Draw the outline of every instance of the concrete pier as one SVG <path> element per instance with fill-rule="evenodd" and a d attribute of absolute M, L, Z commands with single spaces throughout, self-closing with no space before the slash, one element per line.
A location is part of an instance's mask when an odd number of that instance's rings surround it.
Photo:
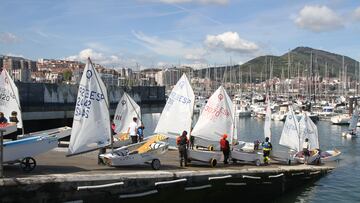
<path fill-rule="evenodd" d="M 0 180 L 0 192 L 1 202 L 65 202 L 69 201 L 88 202 L 98 202 L 106 200 L 114 202 L 136 202 L 140 201 L 151 202 L 162 202 L 166 201 L 177 202 L 211 202 L 229 199 L 236 199 L 254 202 L 265 200 L 269 200 L 294 188 L 316 180 L 334 169 L 334 165 L 322 165 L 318 166 L 302 165 L 285 166 L 274 163 L 268 166 L 257 166 L 237 164 L 224 166 L 220 163 L 216 168 L 210 168 L 207 164 L 194 162 L 188 167 L 184 168 L 179 167 L 177 151 L 170 151 L 159 158 L 162 164 L 161 170 L 156 171 L 151 169 L 150 165 L 146 165 L 114 168 L 97 164 L 97 151 L 72 157 L 65 157 L 66 148 L 57 148 L 36 158 L 38 165 L 32 173 L 23 173 L 17 164 L 5 166 L 5 178 Z"/>

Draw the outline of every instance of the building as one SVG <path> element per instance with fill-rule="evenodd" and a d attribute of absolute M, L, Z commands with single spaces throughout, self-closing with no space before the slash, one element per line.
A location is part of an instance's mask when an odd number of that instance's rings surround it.
<path fill-rule="evenodd" d="M 2 66 L 6 69 L 7 69 L 14 81 L 29 82 L 31 82 L 31 72 L 37 70 L 37 65 L 35 61 L 30 61 L 32 60 L 21 58 L 23 57 L 4 56 L 2 59 Z"/>

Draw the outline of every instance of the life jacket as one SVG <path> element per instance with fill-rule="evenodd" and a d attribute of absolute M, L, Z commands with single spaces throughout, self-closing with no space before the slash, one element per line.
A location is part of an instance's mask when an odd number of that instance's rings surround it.
<path fill-rule="evenodd" d="M 262 145 L 264 151 L 268 151 L 272 150 L 272 146 L 270 142 L 264 142 Z"/>
<path fill-rule="evenodd" d="M 228 150 L 229 148 L 229 143 L 226 139 L 222 139 L 221 138 L 220 143 L 221 150 Z"/>
<path fill-rule="evenodd" d="M 180 136 L 178 137 L 176 143 L 177 141 L 177 145 L 182 146 L 187 145 L 188 141 L 187 137 L 185 136 Z"/>

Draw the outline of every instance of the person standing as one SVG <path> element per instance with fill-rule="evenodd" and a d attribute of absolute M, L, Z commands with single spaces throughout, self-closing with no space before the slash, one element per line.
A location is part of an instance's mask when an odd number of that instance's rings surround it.
<path fill-rule="evenodd" d="M 270 141 L 269 142 L 269 137 L 266 137 L 265 140 L 266 141 L 262 143 L 263 150 L 264 164 L 267 164 L 265 165 L 269 164 L 269 162 L 270 158 L 269 160 L 270 153 L 272 149 L 272 145 Z"/>
<path fill-rule="evenodd" d="M 224 159 L 224 164 L 228 164 L 228 161 L 230 153 L 230 148 L 229 141 L 227 139 L 228 135 L 227 137 L 227 133 L 226 135 L 225 133 L 220 141 L 220 146 L 222 153 L 223 151 Z"/>
<path fill-rule="evenodd" d="M 144 138 L 144 128 L 145 128 L 143 124 L 141 124 L 139 128 L 138 126 L 137 133 L 139 142 L 142 142 Z"/>
<path fill-rule="evenodd" d="M 133 117 L 133 121 L 130 125 L 128 129 L 128 130 L 127 134 L 128 132 L 130 136 L 132 141 L 132 144 L 137 143 L 138 139 L 137 134 L 137 127 L 138 129 L 137 118 L 135 117 Z"/>
<path fill-rule="evenodd" d="M 305 140 L 303 144 L 303 148 L 304 160 L 304 164 L 308 164 L 308 162 L 310 155 L 310 146 L 308 138 L 305 138 Z"/>
<path fill-rule="evenodd" d="M 183 163 L 184 161 L 185 167 L 188 166 L 187 161 L 188 157 L 187 156 L 187 147 L 189 142 L 187 136 L 187 131 L 183 131 L 182 135 L 180 136 L 176 139 L 176 143 L 178 147 L 180 160 L 180 167 L 183 167 Z"/>

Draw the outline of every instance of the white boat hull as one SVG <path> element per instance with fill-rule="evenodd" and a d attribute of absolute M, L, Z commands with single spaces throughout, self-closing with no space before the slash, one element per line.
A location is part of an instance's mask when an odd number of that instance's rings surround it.
<path fill-rule="evenodd" d="M 54 136 L 58 139 L 61 139 L 71 135 L 71 132 L 72 128 L 70 127 L 65 126 L 65 127 L 56 128 L 47 130 L 34 132 L 17 136 L 20 138 L 24 138 L 36 136 Z"/>
<path fill-rule="evenodd" d="M 254 151 L 255 152 L 249 152 L 234 150 L 232 150 L 231 153 L 231 158 L 235 161 L 248 162 L 253 163 L 258 166 L 262 164 L 263 162 L 263 157 L 262 153 Z"/>
<path fill-rule="evenodd" d="M 169 143 L 162 141 L 154 141 L 150 142 L 149 144 L 147 140 L 142 142 L 133 144 L 116 149 L 112 152 L 100 155 L 100 157 L 107 165 L 116 167 L 117 166 L 128 166 L 144 164 L 159 159 L 158 157 L 168 151 Z M 138 152 L 139 148 L 144 147 L 142 146 L 147 145 L 150 149 L 145 152 Z"/>
<path fill-rule="evenodd" d="M 33 136 L 35 137 L 31 137 L 18 140 L 14 141 L 5 142 L 3 150 L 4 150 L 4 162 L 15 162 L 22 159 L 26 157 L 33 157 L 37 155 L 48 151 L 52 149 L 57 147 L 58 143 L 58 141 L 56 137 L 43 136 Z"/>
<path fill-rule="evenodd" d="M 357 138 L 358 136 L 356 133 L 344 132 L 341 134 L 342 137 L 350 139 L 353 138 Z"/>
<path fill-rule="evenodd" d="M 270 160 L 274 160 L 276 161 L 285 163 L 289 165 L 294 161 L 294 156 L 295 152 L 293 151 L 282 151 L 276 150 L 278 151 L 271 151 L 270 156 Z"/>
<path fill-rule="evenodd" d="M 317 161 L 318 160 L 320 159 L 319 150 L 318 152 L 316 149 L 315 154 L 314 151 L 309 152 L 311 153 L 311 154 L 308 159 L 307 163 L 311 164 L 316 163 L 314 164 L 318 164 Z M 302 151 L 295 154 L 294 160 L 299 163 L 305 163 L 305 158 Z M 313 152 L 314 154 L 312 154 Z"/>
<path fill-rule="evenodd" d="M 328 162 L 337 161 L 339 160 L 341 156 L 341 152 L 337 150 L 328 150 L 324 152 L 319 153 L 321 154 L 321 162 Z"/>
<path fill-rule="evenodd" d="M 217 162 L 219 162 L 222 158 L 222 152 L 220 151 L 213 151 L 194 149 L 188 149 L 188 159 L 192 161 L 198 161 L 208 163 L 211 165 L 213 162 L 213 160 L 216 160 L 214 165 L 212 166 L 215 166 Z"/>
<path fill-rule="evenodd" d="M 334 116 L 330 118 L 330 119 L 332 123 L 332 124 L 337 125 L 349 125 L 350 123 L 349 124 L 351 117 L 338 116 Z"/>

